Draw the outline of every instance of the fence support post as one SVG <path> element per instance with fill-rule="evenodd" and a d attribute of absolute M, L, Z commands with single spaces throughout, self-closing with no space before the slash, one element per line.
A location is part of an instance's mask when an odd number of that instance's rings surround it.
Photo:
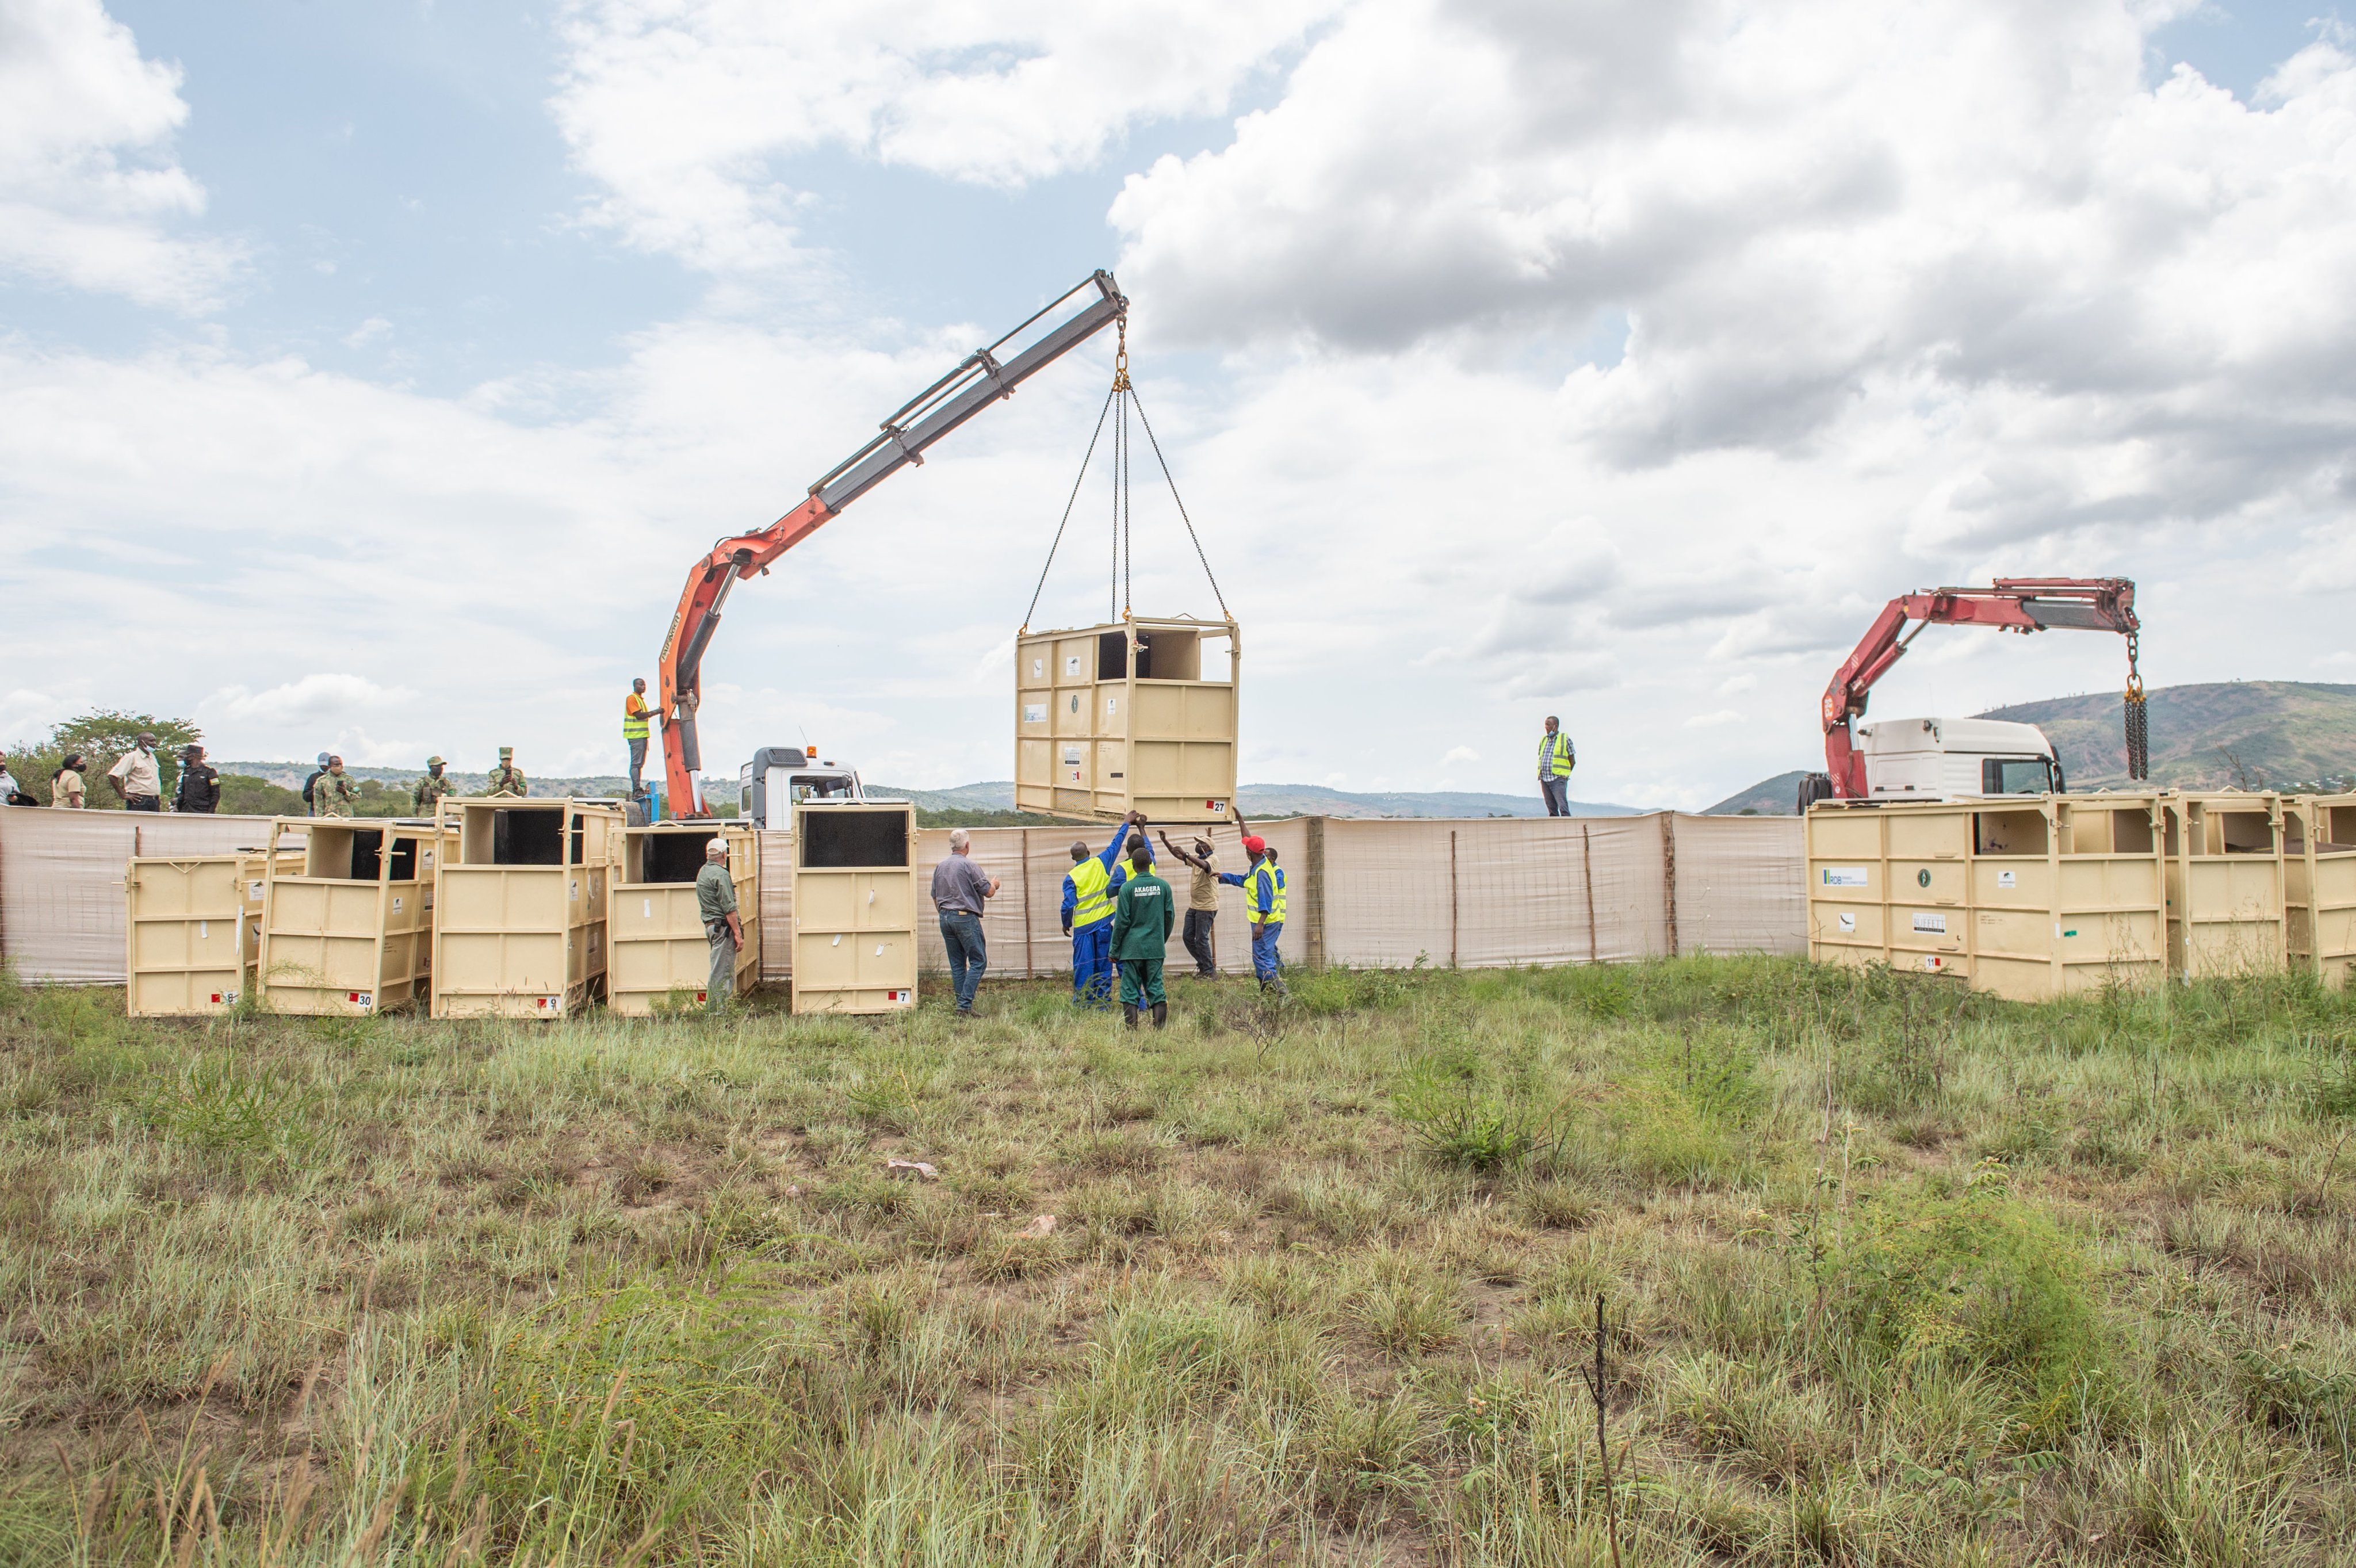
<path fill-rule="evenodd" d="M 1581 822 L 1582 865 L 1590 964 L 1599 961 L 1599 948 L 1596 922 L 1591 853 L 1591 838 L 1589 824 Z"/>
<path fill-rule="evenodd" d="M 1326 964 L 1325 922 L 1326 818 L 1313 815 L 1306 820 L 1306 870 L 1304 901 L 1307 928 L 1304 945 L 1307 965 L 1312 970 L 1322 970 Z"/>
<path fill-rule="evenodd" d="M 1450 833 L 1450 857 L 1449 865 L 1451 930 L 1450 966 L 1452 970 L 1459 967 L 1458 832 L 1452 828 Z"/>
<path fill-rule="evenodd" d="M 1680 942 L 1678 924 L 1675 811 L 1661 812 L 1665 922 L 1668 958 L 1679 957 Z"/>
<path fill-rule="evenodd" d="M 1033 944 L 1031 897 L 1031 868 L 1028 853 L 1028 828 L 1020 829 L 1020 875 L 1022 888 L 1021 907 L 1025 941 L 1025 962 L 1024 974 L 1026 979 L 1037 978 L 1033 949 Z"/>

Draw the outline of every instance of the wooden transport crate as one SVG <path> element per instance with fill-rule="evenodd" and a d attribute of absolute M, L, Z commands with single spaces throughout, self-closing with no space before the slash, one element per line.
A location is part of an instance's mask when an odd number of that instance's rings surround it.
<path fill-rule="evenodd" d="M 1021 811 L 1116 820 L 1138 809 L 1156 822 L 1208 822 L 1228 820 L 1236 788 L 1240 639 L 1236 621 L 1141 617 L 1121 623 L 1018 638 L 1016 804 Z"/>
<path fill-rule="evenodd" d="M 2282 972 L 2286 967 L 2285 825 L 2282 798 L 2272 792 L 2230 791 L 2170 794 L 2164 799 L 2169 972 L 2183 979 Z"/>
<path fill-rule="evenodd" d="M 607 1007 L 618 1013 L 644 1015 L 671 999 L 700 1004 L 706 1001 L 712 960 L 693 885 L 714 835 L 728 844 L 728 862 L 746 939 L 734 964 L 736 986 L 740 993 L 759 983 L 761 960 L 759 836 L 749 827 L 723 822 L 667 822 L 623 830 L 620 864 L 614 877 L 608 928 L 612 943 L 606 985 Z"/>
<path fill-rule="evenodd" d="M 1811 809 L 1806 822 L 1810 952 L 1816 961 L 1955 974 L 1976 989 L 2019 1000 L 2048 999 L 2114 983 L 2154 983 L 2165 976 L 2167 950 L 2158 794 L 1979 798 L 1941 802 L 1824 802 Z"/>
<path fill-rule="evenodd" d="M 269 1011 L 303 1015 L 364 1016 L 414 1004 L 427 994 L 432 961 L 433 914 L 437 865 L 450 854 L 453 834 L 432 821 L 353 818 L 283 819 L 278 828 L 302 836 L 300 858 L 283 852 L 268 857 L 257 973 L 260 1002 Z"/>
<path fill-rule="evenodd" d="M 247 854 L 189 857 L 133 857 L 127 861 L 124 880 L 126 905 L 126 1012 L 133 1016 L 184 1016 L 222 1014 L 237 1006 L 249 982 L 245 955 Z"/>
<path fill-rule="evenodd" d="M 2286 804 L 2285 903 L 2286 946 L 2291 965 L 2308 970 L 2333 989 L 2346 989 L 2356 975 L 2356 794 L 2296 797 Z"/>
<path fill-rule="evenodd" d="M 623 807 L 613 801 L 502 798 L 445 799 L 439 803 L 438 822 L 454 839 L 436 868 L 433 950 L 433 1015 L 557 1018 L 575 1015 L 600 993 L 606 973 L 610 876 L 617 867 L 624 823 Z"/>
<path fill-rule="evenodd" d="M 1811 809 L 1805 823 L 1811 956 L 1818 961 L 1860 966 L 1881 964 L 1924 972 L 1968 975 L 1967 867 L 1970 824 L 1968 810 L 1945 803 L 1824 802 Z"/>
<path fill-rule="evenodd" d="M 1971 972 L 1974 988 L 2020 1001 L 2043 1001 L 2114 985 L 2153 985 L 2166 979 L 2165 890 L 2161 854 L 2161 797 L 2156 793 L 2055 795 L 1972 802 Z"/>
<path fill-rule="evenodd" d="M 796 1013 L 876 1014 L 905 1010 L 916 1005 L 917 979 L 916 841 L 913 810 L 906 802 L 809 801 L 798 811 L 792 872 L 794 950 L 791 1009 Z"/>

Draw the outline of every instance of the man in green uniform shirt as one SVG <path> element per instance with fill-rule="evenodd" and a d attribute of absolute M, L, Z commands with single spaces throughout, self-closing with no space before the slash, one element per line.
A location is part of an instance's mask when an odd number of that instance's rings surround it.
<path fill-rule="evenodd" d="M 413 789 L 413 810 L 421 817 L 434 815 L 439 800 L 455 793 L 455 783 L 445 777 L 445 760 L 438 755 L 428 757 L 428 773 L 419 779 Z"/>
<path fill-rule="evenodd" d="M 1117 900 L 1109 949 L 1120 975 L 1120 1001 L 1127 1027 L 1138 1027 L 1141 1007 L 1151 1007 L 1155 1028 L 1166 1026 L 1167 1006 L 1162 971 L 1168 940 L 1176 919 L 1175 902 L 1169 884 L 1152 873 L 1151 851 L 1141 832 L 1129 840 L 1130 872 Z"/>
<path fill-rule="evenodd" d="M 342 757 L 331 755 L 326 770 L 314 781 L 313 816 L 323 817 L 353 817 L 356 792 L 352 779 L 344 770 Z"/>
<path fill-rule="evenodd" d="M 498 765 L 488 777 L 486 792 L 487 796 L 510 795 L 520 797 L 528 795 L 528 783 L 523 774 L 513 764 L 513 747 L 501 746 L 498 749 Z"/>
<path fill-rule="evenodd" d="M 716 834 L 707 844 L 706 862 L 696 878 L 695 886 L 700 912 L 710 945 L 711 966 L 706 996 L 707 1010 L 719 1011 L 733 990 L 735 961 L 743 942 L 743 931 L 733 879 L 727 866 L 728 847 Z"/>

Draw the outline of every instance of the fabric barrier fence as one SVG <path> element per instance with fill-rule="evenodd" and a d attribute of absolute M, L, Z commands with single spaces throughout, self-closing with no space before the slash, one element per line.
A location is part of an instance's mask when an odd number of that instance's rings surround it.
<path fill-rule="evenodd" d="M 1297 818 L 1256 824 L 1287 873 L 1289 913 L 1280 945 L 1287 965 L 1483 967 L 1630 961 L 1671 953 L 1805 952 L 1802 826 L 1796 818 L 1723 818 L 1664 813 L 1640 817 L 1459 821 Z M 271 819 L 0 808 L 0 951 L 26 982 L 120 984 L 123 978 L 123 873 L 131 854 L 220 854 L 260 844 Z M 1033 979 L 1070 972 L 1070 946 L 1057 918 L 1075 839 L 1099 852 L 1112 827 L 1055 824 L 969 830 L 973 858 L 1003 886 L 983 918 L 991 976 Z M 762 833 L 763 981 L 788 981 L 791 962 L 791 834 Z M 1249 926 L 1244 892 L 1223 886 L 1214 937 L 1221 973 L 1249 973 Z M 922 830 L 916 849 L 920 898 L 948 846 L 948 830 Z M 936 920 L 919 913 L 920 967 L 932 973 L 947 967 Z M 1236 829 L 1210 831 L 1220 870 L 1240 873 L 1248 866 Z M 1184 909 L 1191 875 L 1159 846 L 1156 862 Z M 1171 974 L 1192 972 L 1180 925 L 1167 949 Z M 1170 836 L 1191 848 L 1194 829 Z"/>

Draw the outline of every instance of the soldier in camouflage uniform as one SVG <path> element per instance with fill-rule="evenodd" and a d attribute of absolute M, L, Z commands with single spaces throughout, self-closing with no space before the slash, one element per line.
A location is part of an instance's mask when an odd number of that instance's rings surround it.
<path fill-rule="evenodd" d="M 486 793 L 494 796 L 504 794 L 520 797 L 528 795 L 528 784 L 524 775 L 512 764 L 513 747 L 502 746 L 498 750 L 499 765 L 490 773 Z"/>
<path fill-rule="evenodd" d="M 421 817 L 432 816 L 440 799 L 456 794 L 455 783 L 444 776 L 444 759 L 437 755 L 428 758 L 428 774 L 418 780 L 413 791 L 413 808 L 415 814 Z"/>
<path fill-rule="evenodd" d="M 344 770 L 341 757 L 331 757 L 327 769 L 314 781 L 313 815 L 319 817 L 352 817 L 356 792 L 353 780 Z"/>

